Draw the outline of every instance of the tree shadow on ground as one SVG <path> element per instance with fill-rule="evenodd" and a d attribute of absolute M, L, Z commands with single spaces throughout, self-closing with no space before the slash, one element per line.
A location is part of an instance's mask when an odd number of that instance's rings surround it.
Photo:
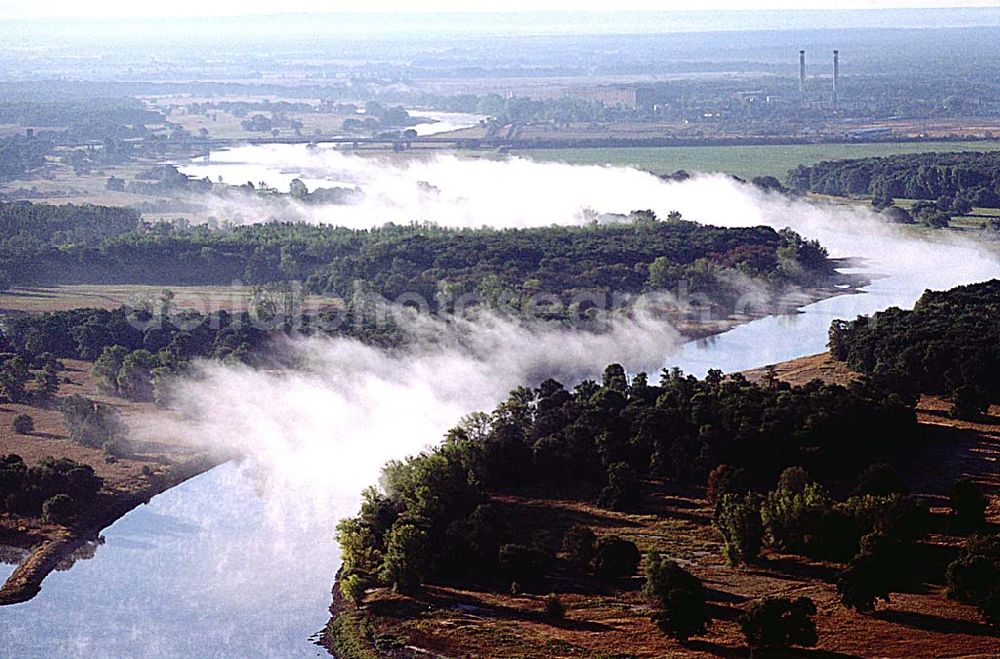
<path fill-rule="evenodd" d="M 949 634 L 961 634 L 979 636 L 990 636 L 997 633 L 987 625 L 983 623 L 973 621 L 943 617 L 924 613 L 888 609 L 876 613 L 875 617 L 889 622 L 936 633 Z"/>

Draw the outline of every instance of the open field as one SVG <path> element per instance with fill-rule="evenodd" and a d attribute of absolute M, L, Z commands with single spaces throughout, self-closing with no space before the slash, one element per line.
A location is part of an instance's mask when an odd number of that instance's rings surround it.
<path fill-rule="evenodd" d="M 626 148 L 588 148 L 521 151 L 519 155 L 541 162 L 553 161 L 574 164 L 600 164 L 629 166 L 660 174 L 667 174 L 682 169 L 692 172 L 723 172 L 747 179 L 769 175 L 783 181 L 789 170 L 801 164 L 808 165 L 827 160 L 873 157 L 925 152 L 1000 151 L 1000 141 L 970 141 L 966 142 L 917 142 L 895 143 L 725 146 Z"/>
<path fill-rule="evenodd" d="M 547 584 L 566 607 L 566 620 L 554 624 L 543 616 L 544 593 L 520 595 L 434 586 L 411 598 L 380 589 L 370 592 L 360 613 L 336 600 L 327 639 L 335 650 L 363 637 L 378 637 L 388 650 L 337 656 L 448 657 L 499 656 L 524 658 L 575 657 L 597 658 L 744 657 L 748 656 L 737 619 L 751 599 L 771 595 L 812 598 L 817 606 L 818 647 L 767 656 L 824 657 L 997 657 L 1000 643 L 973 607 L 947 599 L 940 574 L 965 540 L 952 531 L 942 495 L 959 476 L 975 479 L 991 499 L 987 514 L 994 525 L 1000 521 L 1000 476 L 995 468 L 1000 451 L 1000 407 L 983 423 L 954 422 L 941 412 L 948 404 L 926 396 L 918 406 L 920 430 L 897 466 L 914 492 L 929 497 L 934 515 L 934 531 L 918 545 L 922 565 L 928 566 L 925 582 L 904 592 L 892 592 L 891 603 L 881 605 L 874 615 L 863 616 L 841 607 L 834 582 L 841 565 L 768 550 L 756 565 L 733 568 L 722 558 L 720 538 L 711 525 L 712 509 L 699 489 L 678 490 L 658 482 L 646 482 L 646 506 L 640 514 L 612 512 L 581 500 L 495 493 L 493 498 L 510 520 L 524 530 L 524 537 L 544 542 L 574 524 L 585 524 L 598 535 L 615 534 L 634 541 L 642 551 L 658 550 L 702 578 L 714 621 L 707 634 L 682 645 L 661 635 L 651 619 L 652 609 L 640 593 L 642 578 L 633 576 L 611 591 L 571 569 L 558 569 Z M 853 376 L 823 354 L 777 365 L 777 376 L 799 384 L 817 377 L 841 383 Z M 762 377 L 762 369 L 747 374 Z"/>

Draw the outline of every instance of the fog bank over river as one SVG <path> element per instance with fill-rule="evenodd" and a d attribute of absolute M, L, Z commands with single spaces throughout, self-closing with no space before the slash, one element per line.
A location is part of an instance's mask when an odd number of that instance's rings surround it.
<path fill-rule="evenodd" d="M 275 184 L 302 174 L 312 187 L 340 182 L 361 187 L 367 196 L 360 205 L 302 208 L 302 219 L 366 227 L 389 221 L 430 220 L 457 226 L 538 226 L 587 222 L 587 209 L 607 213 L 649 208 L 662 217 L 676 209 L 689 219 L 728 226 L 787 226 L 828 246 L 832 256 L 864 258 L 861 270 L 878 278 L 863 293 L 837 297 L 806 306 L 796 315 L 755 321 L 708 340 L 682 345 L 672 328 L 649 322 L 623 323 L 602 338 L 554 328 L 536 335 L 502 322 L 467 328 L 461 340 L 449 334 L 454 329 L 431 324 L 439 340 L 391 354 L 347 340 L 309 340 L 287 346 L 307 367 L 297 373 L 281 373 L 210 364 L 179 388 L 179 401 L 189 420 L 180 426 L 151 418 L 151 433 L 186 433 L 248 454 L 242 464 L 227 464 L 165 493 L 112 525 L 95 556 L 49 578 L 34 601 L 0 609 L 0 644 L 14 655 L 308 656 L 323 653 L 305 640 L 326 623 L 332 578 L 339 560 L 333 534 L 337 519 L 355 513 L 362 487 L 375 482 L 384 459 L 400 458 L 436 441 L 467 412 L 491 408 L 514 385 L 536 384 L 546 372 L 558 373 L 570 387 L 572 377 L 595 376 L 610 360 L 649 370 L 654 381 L 659 367 L 676 365 L 701 376 L 709 366 L 732 372 L 824 350 L 829 321 L 914 302 L 925 288 L 947 288 L 1000 275 L 996 257 L 972 243 L 953 239 L 927 240 L 878 222 L 868 210 L 826 206 L 769 195 L 718 175 L 671 184 L 636 170 L 438 156 L 427 160 L 392 161 L 303 148 L 253 147 L 212 156 L 213 175 L 227 179 L 225 158 L 240 161 L 239 177 L 252 165 L 252 180 Z"/>

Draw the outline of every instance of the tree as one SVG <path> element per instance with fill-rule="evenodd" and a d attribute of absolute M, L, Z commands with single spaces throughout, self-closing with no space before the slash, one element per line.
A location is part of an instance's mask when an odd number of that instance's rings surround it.
<path fill-rule="evenodd" d="M 749 484 L 745 470 L 739 467 L 734 467 L 727 464 L 719 464 L 709 474 L 706 495 L 707 499 L 713 506 L 717 505 L 722 496 L 726 494 L 733 494 L 744 495 L 749 492 Z"/>
<path fill-rule="evenodd" d="M 988 624 L 1000 631 L 1000 534 L 993 533 L 988 535 L 979 535 L 971 537 L 967 542 L 963 554 L 949 565 L 946 572 L 946 582 L 948 586 L 948 596 L 957 600 L 975 605 Z"/>
<path fill-rule="evenodd" d="M 24 413 L 16 415 L 13 421 L 12 426 L 15 433 L 22 434 L 30 434 L 34 432 L 35 427 L 33 417 Z"/>
<path fill-rule="evenodd" d="M 499 551 L 499 562 L 505 576 L 510 583 L 529 588 L 536 588 L 541 585 L 544 579 L 546 565 L 548 558 L 545 552 L 537 548 L 519 544 L 513 543 L 503 545 Z"/>
<path fill-rule="evenodd" d="M 798 466 L 791 466 L 782 471 L 777 484 L 779 490 L 786 491 L 793 494 L 800 494 L 805 490 L 806 486 L 813 482 L 807 471 L 803 468 Z"/>
<path fill-rule="evenodd" d="M 0 367 L 0 395 L 8 401 L 14 403 L 19 402 L 24 399 L 25 395 L 24 385 L 27 381 L 29 376 L 29 372 L 23 360 L 20 356 L 14 356 L 3 363 Z"/>
<path fill-rule="evenodd" d="M 982 528 L 986 522 L 985 513 L 988 502 L 978 486 L 969 479 L 959 479 L 952 488 L 949 497 L 949 501 L 954 515 L 961 528 L 968 530 Z"/>
<path fill-rule="evenodd" d="M 304 200 L 308 197 L 309 193 L 308 189 L 304 182 L 298 178 L 291 180 L 289 193 L 292 198 L 299 200 Z"/>
<path fill-rule="evenodd" d="M 950 415 L 954 418 L 972 421 L 979 420 L 988 410 L 990 401 L 987 393 L 980 387 L 968 384 L 963 384 L 954 390 L 951 397 L 952 404 L 949 411 Z"/>
<path fill-rule="evenodd" d="M 129 352 L 128 348 L 120 345 L 112 345 L 104 348 L 94 364 L 92 372 L 99 386 L 109 391 L 118 392 L 118 375 L 123 363 Z"/>
<path fill-rule="evenodd" d="M 345 599 L 352 603 L 355 607 L 359 607 L 362 603 L 367 589 L 369 585 L 368 580 L 359 574 L 354 573 L 341 576 L 339 583 L 340 592 Z"/>
<path fill-rule="evenodd" d="M 427 547 L 427 536 L 426 532 L 409 523 L 398 521 L 391 529 L 388 534 L 379 577 L 382 582 L 392 586 L 397 592 L 410 592 L 419 586 L 424 576 Z"/>
<path fill-rule="evenodd" d="M 42 506 L 42 516 L 44 521 L 55 524 L 65 524 L 71 521 L 75 513 L 76 505 L 72 498 L 66 494 L 61 493 L 53 496 L 46 500 Z"/>
<path fill-rule="evenodd" d="M 43 369 L 36 372 L 34 380 L 35 390 L 36 394 L 45 399 L 49 399 L 58 392 L 60 384 L 59 376 L 55 370 L 50 365 L 46 365 Z"/>
<path fill-rule="evenodd" d="M 877 600 L 890 601 L 890 593 L 891 577 L 882 559 L 873 553 L 862 551 L 851 560 L 848 565 L 837 577 L 836 586 L 843 606 L 854 609 L 858 612 L 866 614 L 874 612 Z"/>
<path fill-rule="evenodd" d="M 161 365 L 159 360 L 147 350 L 141 349 L 129 353 L 122 362 L 117 378 L 118 389 L 121 395 L 131 400 L 144 401 L 151 401 L 155 398 L 152 380 L 152 371 Z"/>
<path fill-rule="evenodd" d="M 639 482 L 635 472 L 629 464 L 624 462 L 617 462 L 608 467 L 608 484 L 602 491 L 600 495 L 600 505 L 618 511 L 636 510 L 639 506 L 641 493 Z"/>
<path fill-rule="evenodd" d="M 748 644 L 752 649 L 761 648 L 785 648 L 791 646 L 811 647 L 817 644 L 818 638 L 814 619 L 816 608 L 814 602 L 806 597 L 800 597 L 794 600 L 778 597 L 766 597 L 752 603 L 740 619 L 741 628 Z"/>
<path fill-rule="evenodd" d="M 545 618 L 553 622 L 558 622 L 563 620 L 565 616 L 565 607 L 557 595 L 553 594 L 549 594 L 545 599 L 544 608 L 544 612 Z"/>
<path fill-rule="evenodd" d="M 597 572 L 608 578 L 622 578 L 633 575 L 636 571 L 641 559 L 640 552 L 634 543 L 623 539 L 617 536 L 605 536 L 599 539 L 595 548 L 594 566 Z"/>
<path fill-rule="evenodd" d="M 819 483 L 807 482 L 798 493 L 793 487 L 799 484 L 795 482 L 770 493 L 762 503 L 760 510 L 760 515 L 769 544 L 784 551 L 802 552 L 811 550 L 814 543 L 822 534 L 818 532 L 817 526 L 825 519 L 832 509 L 832 500 L 824 488 Z"/>
<path fill-rule="evenodd" d="M 568 529 L 563 536 L 562 549 L 566 556 L 568 561 L 578 568 L 585 569 L 590 566 L 594 556 L 596 538 L 594 532 L 589 528 L 579 524 Z"/>
<path fill-rule="evenodd" d="M 908 490 L 897 472 L 889 465 L 885 463 L 874 463 L 865 468 L 859 475 L 857 484 L 853 492 L 854 495 L 872 495 L 882 497 L 889 496 L 893 494 L 905 494 Z"/>
<path fill-rule="evenodd" d="M 715 527 L 723 537 L 724 543 L 723 552 L 730 564 L 751 563 L 758 558 L 762 544 L 763 532 L 759 497 L 752 494 L 742 496 L 734 494 L 726 494 L 720 500 L 715 518 Z"/>
<path fill-rule="evenodd" d="M 647 558 L 645 570 L 646 580 L 643 589 L 644 595 L 657 603 L 658 610 L 654 617 L 657 625 L 664 634 L 683 642 L 694 636 L 704 634 L 711 619 L 706 605 L 704 589 L 700 581 L 695 576 L 672 561 L 661 558 L 658 552 L 653 551 Z"/>
<path fill-rule="evenodd" d="M 603 375 L 603 387 L 617 391 L 624 394 L 628 388 L 628 382 L 626 373 L 624 369 L 621 365 L 616 363 L 608 365 L 605 369 Z"/>

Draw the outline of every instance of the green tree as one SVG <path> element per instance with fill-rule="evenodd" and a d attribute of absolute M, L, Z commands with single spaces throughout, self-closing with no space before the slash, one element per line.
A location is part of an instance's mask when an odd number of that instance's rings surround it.
<path fill-rule="evenodd" d="M 58 374 L 50 365 L 46 365 L 46 367 L 36 372 L 34 379 L 35 392 L 43 398 L 47 399 L 52 397 L 58 392 L 60 385 L 60 380 Z"/>
<path fill-rule="evenodd" d="M 598 540 L 595 550 L 594 566 L 598 573 L 610 578 L 622 578 L 633 575 L 636 571 L 641 560 L 641 556 L 638 549 L 634 543 L 623 539 L 617 536 L 604 536 Z"/>
<path fill-rule="evenodd" d="M 548 595 L 545 599 L 544 606 L 544 614 L 547 619 L 553 622 L 557 622 L 562 621 L 565 617 L 565 607 L 557 595 L 553 594 Z"/>
<path fill-rule="evenodd" d="M 656 602 L 658 610 L 654 617 L 658 627 L 664 634 L 681 641 L 687 641 L 690 637 L 704 634 L 711 619 L 705 599 L 704 589 L 700 581 L 695 576 L 672 561 L 664 559 L 655 551 L 647 555 L 643 592 L 646 597 Z"/>
<path fill-rule="evenodd" d="M 398 521 L 389 531 L 386 541 L 386 546 L 379 575 L 382 582 L 390 585 L 399 592 L 409 592 L 420 586 L 425 574 L 425 559 L 427 552 L 427 536 L 426 532 L 409 523 Z"/>
<path fill-rule="evenodd" d="M 14 417 L 12 424 L 12 427 L 15 433 L 22 434 L 29 434 L 33 433 L 35 429 L 34 420 L 29 414 L 21 413 Z"/>
<path fill-rule="evenodd" d="M 766 597 L 752 602 L 740 619 L 740 624 L 747 643 L 752 648 L 784 648 L 792 646 L 812 647 L 817 644 L 818 638 L 814 619 L 816 608 L 812 600 L 806 597 L 800 597 L 794 600 L 778 597 Z"/>
<path fill-rule="evenodd" d="M 357 607 L 361 606 L 367 589 L 370 586 L 368 580 L 359 574 L 349 574 L 341 577 L 339 584 L 340 591 L 343 597 Z"/>
<path fill-rule="evenodd" d="M 160 366 L 159 360 L 147 350 L 141 349 L 129 353 L 123 360 L 117 377 L 118 391 L 125 397 L 131 400 L 144 401 L 150 401 L 154 400 L 153 375 L 153 370 Z"/>
<path fill-rule="evenodd" d="M 66 494 L 61 493 L 55 495 L 44 501 L 42 508 L 42 516 L 45 522 L 56 524 L 65 524 L 71 521 L 76 512 L 76 505 L 72 498 Z"/>
<path fill-rule="evenodd" d="M 636 510 L 639 506 L 641 495 L 641 491 L 638 479 L 635 472 L 629 464 L 624 462 L 619 462 L 608 466 L 608 484 L 602 491 L 600 495 L 600 505 L 618 511 L 625 511 Z"/>
<path fill-rule="evenodd" d="M 962 528 L 967 530 L 983 528 L 986 522 L 985 513 L 988 501 L 978 486 L 969 479 L 959 479 L 952 488 L 949 497 L 950 504 L 956 520 Z"/>
<path fill-rule="evenodd" d="M 118 376 L 123 363 L 129 352 L 128 348 L 120 345 L 113 345 L 104 348 L 94 364 L 92 371 L 93 375 L 99 386 L 106 390 L 114 392 L 118 392 Z"/>
<path fill-rule="evenodd" d="M 723 552 L 730 564 L 751 563 L 757 560 L 761 549 L 764 529 L 761 517 L 759 496 L 751 494 L 743 496 L 728 493 L 720 500 L 715 518 L 715 527 L 723 537 L 724 543 Z"/>
<path fill-rule="evenodd" d="M 585 569 L 589 567 L 594 556 L 596 537 L 593 531 L 588 526 L 576 525 L 566 531 L 562 540 L 562 549 L 566 556 L 568 561 L 578 568 Z"/>
<path fill-rule="evenodd" d="M 20 356 L 15 356 L 5 361 L 0 367 L 0 396 L 10 402 L 14 403 L 22 401 L 25 397 L 25 391 L 24 386 L 29 377 L 29 372 L 23 360 Z"/>
<path fill-rule="evenodd" d="M 844 570 L 839 573 L 836 582 L 836 587 L 843 606 L 853 609 L 860 613 L 868 614 L 875 611 L 877 600 L 890 601 L 890 576 L 882 560 L 874 554 L 867 552 L 861 552 L 852 559 Z"/>

